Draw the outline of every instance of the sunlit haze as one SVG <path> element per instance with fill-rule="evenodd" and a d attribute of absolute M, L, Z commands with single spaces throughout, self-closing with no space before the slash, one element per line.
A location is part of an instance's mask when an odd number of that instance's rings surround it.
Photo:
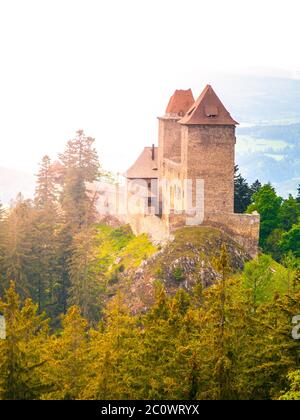
<path fill-rule="evenodd" d="M 261 0 L 242 1 L 234 0 L 221 1 L 177 0 L 143 1 L 57 0 L 46 1 L 35 0 L 1 0 L 0 5 L 0 39 L 1 65 L 0 70 L 1 166 L 35 172 L 37 163 L 45 153 L 53 158 L 63 150 L 65 142 L 80 128 L 95 138 L 101 161 L 106 169 L 123 172 L 145 145 L 156 143 L 157 125 L 156 117 L 163 113 L 168 100 L 174 89 L 193 88 L 196 97 L 207 83 L 213 83 L 215 72 L 239 74 L 261 74 L 279 77 L 298 78 L 300 73 L 299 41 L 300 37 L 299 15 L 300 9 L 298 0 L 273 1 Z"/>

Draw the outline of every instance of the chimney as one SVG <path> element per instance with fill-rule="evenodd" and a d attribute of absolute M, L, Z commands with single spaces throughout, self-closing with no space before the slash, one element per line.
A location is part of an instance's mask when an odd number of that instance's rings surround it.
<path fill-rule="evenodd" d="M 155 146 L 156 145 L 152 144 L 152 159 L 154 162 L 155 158 Z"/>

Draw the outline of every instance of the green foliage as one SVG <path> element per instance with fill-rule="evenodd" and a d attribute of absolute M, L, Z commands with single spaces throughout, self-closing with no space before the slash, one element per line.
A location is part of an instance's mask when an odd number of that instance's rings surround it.
<path fill-rule="evenodd" d="M 253 203 L 248 207 L 247 212 L 251 213 L 256 210 L 261 216 L 260 237 L 260 242 L 261 246 L 264 246 L 268 237 L 274 229 L 276 229 L 279 223 L 280 219 L 280 210 L 282 202 L 282 198 L 277 196 L 275 191 L 273 187 L 269 184 L 262 187 L 258 192 L 254 194 L 253 199 Z"/>
<path fill-rule="evenodd" d="M 287 269 L 273 260 L 269 255 L 261 255 L 256 259 L 246 263 L 241 277 L 245 288 L 252 291 L 253 304 L 255 305 L 270 302 L 274 295 L 277 293 L 283 294 L 288 292 L 291 286 L 291 275 Z"/>
<path fill-rule="evenodd" d="M 136 268 L 140 265 L 142 261 L 148 258 L 157 251 L 157 248 L 151 243 L 146 235 L 134 236 L 129 226 L 127 225 L 116 229 L 103 225 L 99 225 L 97 228 L 97 232 L 95 238 L 97 245 L 97 249 L 96 254 L 99 267 L 105 278 L 110 278 L 116 274 L 116 269 L 120 274 L 120 272 Z"/>
<path fill-rule="evenodd" d="M 289 390 L 282 395 L 279 399 L 282 400 L 300 400 L 300 369 L 297 370 L 292 372 L 288 374 L 289 388 Z"/>
<path fill-rule="evenodd" d="M 235 213 L 244 213 L 251 202 L 252 191 L 247 182 L 238 171 L 238 166 L 235 166 L 234 190 L 234 209 Z"/>
<path fill-rule="evenodd" d="M 72 254 L 69 261 L 69 268 L 70 282 L 68 302 L 70 306 L 76 305 L 81 308 L 82 315 L 91 322 L 99 321 L 100 313 L 102 306 L 101 297 L 103 294 L 105 285 L 102 280 L 101 273 L 101 269 L 98 263 L 97 252 L 99 244 L 94 240 L 97 232 L 96 228 L 94 226 L 81 230 L 73 239 L 72 250 Z"/>
<path fill-rule="evenodd" d="M 280 246 L 283 252 L 283 253 L 287 253 L 288 251 L 292 251 L 295 256 L 300 258 L 300 223 L 298 224 L 293 226 L 288 232 L 284 233 L 280 242 Z"/>
<path fill-rule="evenodd" d="M 298 203 L 296 199 L 289 195 L 289 198 L 283 201 L 279 212 L 279 227 L 284 231 L 289 231 L 293 226 L 293 225 L 298 223 L 300 215 L 300 203 Z"/>
<path fill-rule="evenodd" d="M 141 314 L 124 292 L 137 268 L 160 249 L 151 243 L 146 235 L 135 236 L 128 225 L 116 228 L 95 224 L 95 197 L 87 191 L 87 183 L 99 179 L 100 167 L 93 140 L 80 130 L 60 157 L 63 166 L 59 177 L 54 173 L 49 157 L 43 158 L 37 180 L 35 201 L 25 200 L 19 195 L 10 210 L 4 211 L 0 206 L 0 312 L 6 319 L 7 338 L 0 341 L 0 399 L 220 399 L 299 399 L 299 361 L 300 343 L 291 337 L 292 318 L 300 312 L 300 200 L 291 196 L 284 201 L 270 184 L 262 186 L 257 180 L 251 187 L 236 169 L 235 186 L 235 211 L 258 211 L 261 216 L 260 246 L 267 254 L 246 263 L 244 271 L 232 276 L 236 256 L 243 250 L 219 230 L 207 227 L 178 229 L 173 239 L 150 264 L 142 264 L 149 278 L 157 278 L 154 303 L 147 302 L 147 311 Z M 189 279 L 193 277 L 195 288 L 188 294 L 180 287 L 186 276 L 186 267 L 170 263 L 186 258 Z M 218 272 L 219 277 L 211 287 L 206 288 L 205 270 L 199 271 L 205 264 Z M 175 285 L 165 290 L 167 272 Z M 223 240 L 229 246 L 231 259 Z"/>
<path fill-rule="evenodd" d="M 173 271 L 172 275 L 175 280 L 180 283 L 181 282 L 184 280 L 184 275 L 183 271 L 180 267 L 176 267 Z"/>
<path fill-rule="evenodd" d="M 278 196 L 271 185 L 267 184 L 258 189 L 258 192 L 254 194 L 252 198 L 253 202 L 249 206 L 247 210 L 250 213 L 255 210 L 259 213 L 261 218 L 260 235 L 260 244 L 264 252 L 269 254 L 279 262 L 287 252 L 292 251 L 296 257 L 300 256 L 299 250 L 300 244 L 299 226 L 300 206 L 299 197 L 295 198 L 291 195 L 285 200 Z"/>
<path fill-rule="evenodd" d="M 104 312 L 104 317 L 96 329 L 91 328 L 82 316 L 78 307 L 71 307 L 63 318 L 61 328 L 50 336 L 45 318 L 37 314 L 37 306 L 26 300 L 22 308 L 13 286 L 7 291 L 5 302 L 0 302 L 0 310 L 5 316 L 7 324 L 7 340 L 0 340 L 0 398 L 25 399 L 169 399 L 299 399 L 299 359 L 300 343 L 291 338 L 291 318 L 300 311 L 299 286 L 285 293 L 265 296 L 266 287 L 261 280 L 256 282 L 259 289 L 255 303 L 253 299 L 253 282 L 255 277 L 261 278 L 268 267 L 279 266 L 268 257 L 263 257 L 246 268 L 247 284 L 244 278 L 231 278 L 227 250 L 224 246 L 215 264 L 223 275 L 215 285 L 202 291 L 201 302 L 197 302 L 180 288 L 174 296 L 168 296 L 161 283 L 156 284 L 154 303 L 145 314 L 132 315 L 120 292 L 109 302 Z M 294 266 L 294 261 L 289 261 L 290 266 Z"/>
<path fill-rule="evenodd" d="M 234 209 L 235 213 L 243 213 L 246 211 L 252 200 L 252 196 L 259 191 L 261 187 L 261 183 L 257 180 L 250 186 L 244 177 L 238 172 L 240 170 L 236 164 L 235 168 L 234 187 Z"/>
<path fill-rule="evenodd" d="M 41 399 L 48 399 L 71 400 L 78 399 L 80 394 L 86 385 L 86 379 L 88 375 L 88 368 L 90 359 L 89 334 L 87 321 L 81 317 L 79 308 L 72 306 L 62 320 L 62 329 L 60 333 L 51 337 L 47 343 L 47 362 L 41 367 L 41 377 L 45 384 L 50 384 L 49 390 L 41 395 Z"/>
<path fill-rule="evenodd" d="M 43 157 L 40 165 L 40 169 L 37 178 L 37 182 L 35 194 L 35 204 L 37 208 L 42 209 L 46 208 L 54 211 L 57 203 L 57 191 L 54 174 L 51 165 L 51 160 L 47 155 Z"/>
<path fill-rule="evenodd" d="M 47 388 L 48 384 L 44 382 L 40 370 L 41 366 L 47 361 L 43 350 L 48 338 L 48 324 L 43 315 L 38 315 L 38 307 L 30 300 L 26 300 L 22 308 L 21 307 L 19 297 L 15 290 L 15 286 L 12 282 L 9 288 L 6 292 L 4 300 L 0 300 L 0 312 L 4 315 L 6 323 L 6 340 L 0 340 L 0 399 L 8 399 L 15 400 L 39 398 L 42 392 Z"/>

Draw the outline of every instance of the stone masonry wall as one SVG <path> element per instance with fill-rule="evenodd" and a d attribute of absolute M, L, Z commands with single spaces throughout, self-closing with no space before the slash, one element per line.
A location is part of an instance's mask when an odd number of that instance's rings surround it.
<path fill-rule="evenodd" d="M 175 161 L 179 161 L 181 156 L 181 127 L 178 123 L 178 118 L 159 118 L 159 150 L 158 152 L 159 170 L 162 163 L 164 156 Z"/>
<path fill-rule="evenodd" d="M 251 257 L 255 257 L 258 252 L 258 247 L 260 223 L 260 217 L 258 213 L 248 214 L 222 213 L 211 212 L 205 215 L 205 218 L 203 222 L 200 226 L 209 226 L 217 228 L 225 232 L 246 250 Z M 186 225 L 186 215 L 178 215 L 174 214 L 169 216 L 168 224 L 170 232 L 171 232 Z"/>
<path fill-rule="evenodd" d="M 181 174 L 189 179 L 204 179 L 204 205 L 205 213 L 216 212 L 233 213 L 234 197 L 234 152 L 236 140 L 235 133 L 235 127 L 231 126 L 182 126 L 182 144 L 181 157 L 183 170 Z M 195 197 L 195 185 L 192 193 Z"/>
<path fill-rule="evenodd" d="M 194 227 L 209 226 L 214 227 L 228 234 L 233 239 L 253 258 L 258 255 L 258 247 L 260 216 L 257 214 L 211 213 L 209 213 L 202 224 Z M 186 216 L 178 214 L 172 214 L 168 216 L 164 215 L 162 218 L 152 215 L 142 215 L 128 216 L 127 221 L 131 226 L 135 234 L 147 233 L 152 240 L 164 243 L 170 239 L 173 231 L 186 226 Z"/>
<path fill-rule="evenodd" d="M 130 216 L 128 215 L 126 220 L 130 225 L 134 234 L 137 235 L 144 233 L 148 234 L 151 240 L 155 242 L 166 243 L 170 238 L 170 232 L 167 224 L 166 224 L 158 217 L 154 215 L 138 215 Z"/>

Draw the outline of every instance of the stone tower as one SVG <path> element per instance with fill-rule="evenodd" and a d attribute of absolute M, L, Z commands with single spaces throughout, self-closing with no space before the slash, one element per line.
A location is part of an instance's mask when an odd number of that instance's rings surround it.
<path fill-rule="evenodd" d="M 126 214 L 127 220 L 136 234 L 148 233 L 153 240 L 163 242 L 172 238 L 172 232 L 184 226 L 208 226 L 222 230 L 244 247 L 251 256 L 257 255 L 260 223 L 260 218 L 258 214 L 234 214 L 234 160 L 236 139 L 235 130 L 237 123 L 230 115 L 210 85 L 207 85 L 195 103 L 191 90 L 176 90 L 169 102 L 164 116 L 159 118 L 159 132 L 158 147 L 145 148 L 134 164 L 125 174 L 128 181 L 146 181 L 148 186 L 142 198 L 148 201 L 148 210 L 154 207 L 156 213 L 145 211 L 147 205 L 142 207 L 136 215 Z M 196 202 L 196 180 L 200 180 L 201 191 Z M 192 181 L 192 198 L 190 194 L 191 182 L 184 181 Z M 159 186 L 153 192 L 152 185 Z"/>
<path fill-rule="evenodd" d="M 176 90 L 170 99 L 164 116 L 158 118 L 159 122 L 158 150 L 158 166 L 161 173 L 161 166 L 164 158 L 166 158 L 179 163 L 181 159 L 181 127 L 178 122 L 186 113 L 195 102 L 191 89 L 187 90 Z"/>
<path fill-rule="evenodd" d="M 181 127 L 181 155 L 182 177 L 186 179 L 204 179 L 204 214 L 215 213 L 234 213 L 234 159 L 236 138 L 235 135 L 235 127 L 238 123 L 232 118 L 210 85 L 208 84 L 198 99 L 178 122 Z M 192 191 L 196 192 L 194 186 Z"/>
<path fill-rule="evenodd" d="M 164 116 L 158 118 L 159 123 L 158 144 L 158 171 L 160 180 L 170 178 L 169 164 L 175 165 L 175 171 L 180 179 L 181 168 L 176 167 L 181 163 L 181 138 L 182 128 L 180 124 L 178 123 L 181 119 L 195 102 L 191 89 L 186 90 L 176 90 L 170 99 Z M 163 196 L 163 194 L 160 183 L 158 192 L 159 200 L 159 211 L 161 212 L 166 202 Z"/>

